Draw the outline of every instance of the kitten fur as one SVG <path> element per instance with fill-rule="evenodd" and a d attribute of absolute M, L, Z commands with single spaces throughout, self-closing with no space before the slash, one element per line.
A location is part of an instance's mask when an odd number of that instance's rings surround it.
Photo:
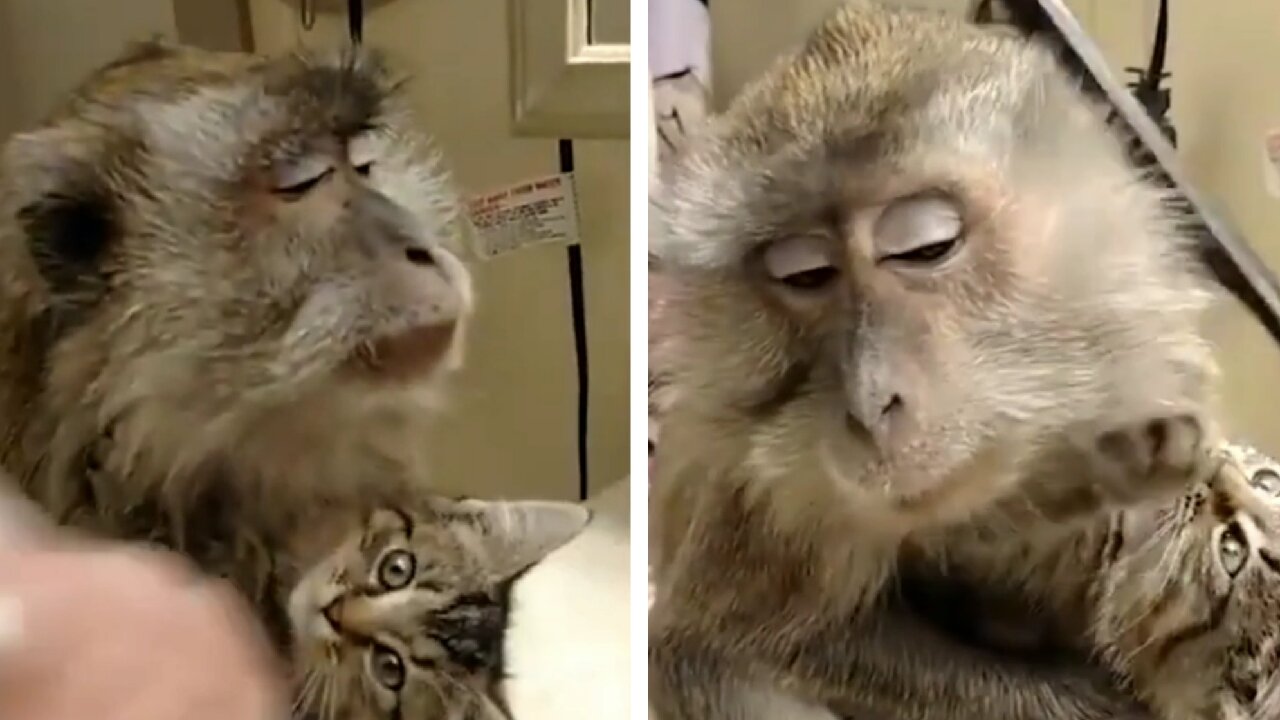
<path fill-rule="evenodd" d="M 1094 605 L 1092 636 L 1097 650 L 1165 720 L 1263 720 L 1280 716 L 1280 464 L 1251 446 L 1239 443 L 1226 445 L 1222 470 L 1171 504 L 1119 514 L 1109 522 L 1107 565 L 1091 576 Z"/>
<path fill-rule="evenodd" d="M 0 464 L 59 521 L 177 547 L 214 572 L 231 576 L 251 595 L 269 594 L 273 580 L 267 549 L 326 507 L 373 503 L 420 492 L 425 481 L 424 432 L 443 379 L 459 362 L 472 301 L 469 276 L 461 261 L 459 204 L 446 172 L 416 128 L 397 89 L 401 82 L 369 51 L 300 54 L 270 58 L 148 43 L 134 47 L 90 76 L 41 126 L 9 139 L 0 164 Z"/>
<path fill-rule="evenodd" d="M 932 14 L 852 1 L 831 15 L 795 53 L 783 58 L 703 128 L 654 197 L 657 226 L 650 248 L 664 276 L 666 339 L 661 353 L 668 390 L 654 489 L 656 599 L 650 619 L 651 700 L 663 720 L 763 718 L 760 692 L 824 706 L 876 708 L 870 717 L 1072 718 L 1141 716 L 1141 712 L 1085 667 L 1044 672 L 947 642 L 896 609 L 887 594 L 902 550 L 914 544 L 934 563 L 966 550 L 947 543 L 1056 543 L 1062 536 L 1039 528 L 1090 516 L 1103 506 L 1168 495 L 1203 476 L 1216 432 L 1210 411 L 1216 366 L 1198 327 L 1212 294 L 1162 194 L 1134 171 L 1104 118 L 1060 70 L 1048 50 L 1022 38 Z M 878 246 L 876 214 L 915 197 L 940 197 L 957 207 L 964 239 L 944 262 L 906 265 Z M 765 257 L 799 238 L 827 253 L 830 282 L 800 289 L 771 278 Z M 1180 438 L 1174 463 L 1160 443 L 1141 442 L 1151 434 Z M 1104 451 L 1116 435 L 1133 441 L 1117 461 Z M 1016 563 L 987 569 L 1019 578 L 1029 571 Z M 1039 552 L 998 553 L 1032 563 Z M 915 696 L 929 707 L 907 708 L 902 699 Z"/>
<path fill-rule="evenodd" d="M 455 501 L 437 498 L 414 507 L 380 508 L 368 513 L 326 556 L 305 571 L 289 598 L 290 618 L 295 635 L 294 670 L 299 680 L 294 716 L 317 720 L 393 720 L 400 717 L 446 720 L 510 720 L 502 686 L 506 676 L 503 647 L 511 600 L 511 586 L 525 571 L 578 534 L 590 519 L 587 509 L 569 503 Z"/>

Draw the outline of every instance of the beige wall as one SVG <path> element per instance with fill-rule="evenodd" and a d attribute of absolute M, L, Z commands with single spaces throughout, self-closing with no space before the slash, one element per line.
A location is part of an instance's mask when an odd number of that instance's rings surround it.
<path fill-rule="evenodd" d="M 35 122 L 45 113 L 90 70 L 119 53 L 124 41 L 158 36 L 176 37 L 172 0 L 133 0 L 112 4 L 111 12 L 103 12 L 103 3 L 98 0 L 0 0 L 0 137 Z"/>
<path fill-rule="evenodd" d="M 576 388 L 565 248 L 556 246 L 521 250 L 483 263 L 476 268 L 480 308 L 465 373 L 455 395 L 455 410 L 446 417 L 436 440 L 439 481 L 460 490 L 572 497 L 576 491 Z M 397 0 L 368 14 L 365 41 L 383 49 L 414 77 L 407 91 L 425 129 L 434 135 L 466 192 L 477 192 L 558 170 L 555 140 L 514 139 L 508 131 L 506 0 Z M 590 473 L 595 490 L 627 472 L 628 282 L 628 148 L 623 141 L 575 142 L 586 283 L 591 365 Z M 302 33 L 293 4 L 274 0 L 252 0 L 255 45 L 266 53 L 297 45 L 344 41 L 345 19 L 322 16 L 311 33 Z"/>
<path fill-rule="evenodd" d="M 1175 0 L 1171 5 L 1170 69 L 1173 74 L 1173 115 L 1179 134 L 1179 151 L 1194 181 L 1227 212 L 1270 267 L 1280 269 L 1280 201 L 1264 195 L 1261 140 L 1267 127 L 1280 128 L 1280 2 L 1273 0 Z M 1251 439 L 1272 453 L 1280 453 L 1280 414 L 1275 410 L 1280 389 L 1280 352 L 1263 330 L 1233 301 L 1226 301 L 1211 323 L 1210 335 L 1218 345 L 1226 376 L 1224 395 L 1229 429 L 1238 437 Z M 714 100 L 722 108 L 745 80 L 760 72 L 775 54 L 801 38 L 809 27 L 840 0 L 793 0 L 788 4 L 768 0 L 734 0 L 734 4 L 712 3 Z M 1119 73 L 1127 66 L 1147 64 L 1157 4 L 1154 0 L 1067 0 Z M 898 0 L 904 3 L 964 7 L 968 0 Z"/>

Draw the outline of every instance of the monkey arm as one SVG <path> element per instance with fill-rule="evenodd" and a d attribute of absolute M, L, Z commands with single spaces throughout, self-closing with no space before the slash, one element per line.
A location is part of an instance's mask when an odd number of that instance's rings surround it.
<path fill-rule="evenodd" d="M 900 610 L 886 609 L 863 622 L 839 630 L 817 633 L 804 643 L 761 643 L 755 649 L 740 643 L 734 652 L 713 649 L 714 642 L 702 642 L 684 629 L 655 627 L 650 639 L 650 702 L 658 720 L 817 720 L 821 718 L 863 720 L 1143 720 L 1152 716 L 1111 687 L 1091 669 L 1081 666 L 1037 667 L 961 645 Z M 833 711 L 823 712 L 821 703 Z"/>
<path fill-rule="evenodd" d="M 778 627 L 759 626 L 750 637 L 712 640 L 698 637 L 686 623 L 653 624 L 650 639 L 650 702 L 658 720 L 812 720 L 842 718 L 853 720 L 1142 720 L 1152 716 L 1106 683 L 1105 677 L 1083 665 L 1035 666 L 964 645 L 940 633 L 902 608 L 886 606 L 862 621 L 842 625 L 813 618 L 794 618 L 789 633 Z M 810 629 L 805 634 L 793 632 L 803 625 Z"/>
<path fill-rule="evenodd" d="M 1141 720 L 1152 715 L 1111 685 L 1105 675 L 1084 663 L 1031 663 L 966 645 L 936 630 L 913 613 L 895 605 L 888 605 L 849 630 L 849 639 L 828 649 L 810 648 L 814 661 L 838 662 L 831 652 L 848 652 L 844 669 L 849 682 L 844 695 L 832 695 L 827 702 L 841 717 L 853 720 L 1041 720 Z"/>
<path fill-rule="evenodd" d="M 819 580 L 811 557 L 775 538 L 769 538 L 767 554 L 748 538 L 750 523 L 716 523 L 725 535 L 709 531 L 680 545 L 659 581 L 658 596 L 650 616 L 650 700 L 658 720 L 760 720 L 845 717 L 859 720 L 1140 720 L 1149 716 L 1084 664 L 1033 664 L 968 645 L 945 634 L 905 607 L 894 592 L 869 605 L 846 604 Z M 751 556 L 747 562 L 715 551 L 730 549 Z M 835 716 L 820 712 L 821 706 L 833 708 Z M 802 712 L 785 704 L 810 708 Z"/>
<path fill-rule="evenodd" d="M 1079 667 L 1034 665 L 967 645 L 936 630 L 882 591 L 895 563 L 893 544 L 878 547 L 873 538 L 838 549 L 839 539 L 828 533 L 788 533 L 771 525 L 762 507 L 749 503 L 737 484 L 690 484 L 667 509 L 681 509 L 680 519 L 665 530 L 657 577 L 657 598 L 650 617 L 650 699 L 659 720 L 765 720 L 794 717 L 832 718 L 816 708 L 825 706 L 856 720 L 1086 720 L 1109 718 L 1139 720 L 1147 715 L 1081 663 Z M 785 704 L 810 705 L 808 710 L 781 709 Z"/>

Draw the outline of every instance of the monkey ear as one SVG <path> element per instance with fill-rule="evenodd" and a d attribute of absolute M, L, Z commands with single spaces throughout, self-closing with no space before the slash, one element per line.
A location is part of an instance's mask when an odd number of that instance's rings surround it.
<path fill-rule="evenodd" d="M 115 203 L 99 167 L 103 159 L 96 133 L 72 126 L 59 126 L 19 134 L 10 139 L 4 149 L 0 177 L 10 178 L 7 189 L 9 208 L 25 235 L 31 257 L 48 285 L 54 307 L 64 302 L 81 306 L 95 302 L 103 287 L 100 263 L 104 251 L 118 233 Z"/>
<path fill-rule="evenodd" d="M 542 501 L 492 501 L 464 500 L 461 504 L 467 514 L 480 526 L 489 556 L 496 566 L 498 577 L 507 578 L 517 574 L 535 564 L 579 534 L 591 519 L 591 512 L 580 505 L 564 502 Z"/>
<path fill-rule="evenodd" d="M 3 164 L 4 175 L 14 180 L 9 192 L 16 193 L 17 206 L 21 207 L 42 196 L 53 193 L 66 194 L 74 188 L 82 186 L 96 175 L 96 167 L 101 158 L 101 138 L 99 133 L 81 123 L 71 122 L 66 124 L 15 134 L 6 143 L 0 160 Z"/>
<path fill-rule="evenodd" d="M 117 57 L 102 67 L 99 73 L 144 63 L 157 61 L 177 56 L 182 50 L 181 46 L 160 34 L 156 34 L 144 40 L 137 40 L 129 42 Z"/>

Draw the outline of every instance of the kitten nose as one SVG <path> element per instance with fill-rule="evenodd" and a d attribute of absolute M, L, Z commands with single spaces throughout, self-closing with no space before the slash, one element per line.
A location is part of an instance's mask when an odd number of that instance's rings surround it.
<path fill-rule="evenodd" d="M 323 609 L 322 613 L 338 634 L 363 639 L 373 638 L 377 634 L 376 614 L 369 602 L 360 598 L 338 598 Z"/>
<path fill-rule="evenodd" d="M 341 632 L 341 628 L 339 607 L 341 603 L 341 599 L 339 598 L 334 600 L 324 607 L 321 612 L 323 616 L 335 632 Z"/>

